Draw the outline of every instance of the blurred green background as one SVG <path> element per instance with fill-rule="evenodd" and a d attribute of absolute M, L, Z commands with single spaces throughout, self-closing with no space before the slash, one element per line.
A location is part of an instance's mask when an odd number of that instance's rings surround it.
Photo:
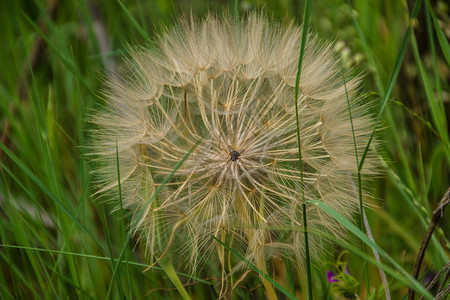
<path fill-rule="evenodd" d="M 229 1 L 186 0 L 180 1 L 127 1 L 38 0 L 32 1 L 0 1 L 1 44 L 0 48 L 0 298 L 115 298 L 153 298 L 176 299 L 182 297 L 159 268 L 143 273 L 147 265 L 143 248 L 133 238 L 123 252 L 128 263 L 118 264 L 110 258 L 119 256 L 126 239 L 128 219 L 122 220 L 119 212 L 111 213 L 113 206 L 94 201 L 90 171 L 92 167 L 82 154 L 92 128 L 86 121 L 90 112 L 104 103 L 101 94 L 103 75 L 120 66 L 123 54 L 129 45 L 150 45 L 163 28 L 177 22 L 177 16 L 183 14 L 204 15 L 211 11 L 244 14 L 255 9 L 280 20 L 302 23 L 304 2 L 291 0 Z M 330 1 L 312 2 L 309 27 L 322 39 L 334 41 L 337 52 L 346 66 L 364 74 L 363 86 L 374 116 L 378 114 L 395 67 L 400 67 L 377 132 L 381 145 L 379 154 L 385 162 L 381 176 L 369 184 L 374 200 L 367 213 L 376 243 L 406 270 L 411 274 L 422 241 L 429 224 L 431 214 L 448 188 L 450 181 L 450 149 L 448 119 L 450 104 L 450 53 L 448 41 L 450 34 L 449 4 L 444 1 L 422 1 L 417 19 L 409 20 L 415 1 Z M 449 208 L 444 213 L 427 251 L 420 278 L 436 274 L 449 260 Z M 211 270 L 200 271 L 197 278 L 187 278 L 180 268 L 180 278 L 192 299 L 209 299 L 217 297 L 220 275 Z M 342 247 L 328 248 L 322 262 L 313 262 L 313 294 L 315 299 L 335 298 L 326 279 L 326 270 L 332 270 Z M 234 289 L 232 296 L 237 299 L 257 299 L 265 295 L 258 275 L 251 273 Z M 285 287 L 294 286 L 297 297 L 306 298 L 305 277 L 288 277 L 282 263 L 272 276 Z M 350 273 L 359 281 L 364 282 L 362 272 L 367 260 L 349 251 L 344 257 Z M 370 288 L 376 298 L 384 299 L 384 292 L 377 268 L 369 263 Z M 408 288 L 397 279 L 403 275 L 388 276 L 392 299 L 402 299 Z M 397 62 L 408 25 L 414 28 L 404 56 Z M 367 285 L 361 284 L 360 297 L 367 298 Z M 350 236 L 351 243 L 358 248 L 362 241 Z"/>

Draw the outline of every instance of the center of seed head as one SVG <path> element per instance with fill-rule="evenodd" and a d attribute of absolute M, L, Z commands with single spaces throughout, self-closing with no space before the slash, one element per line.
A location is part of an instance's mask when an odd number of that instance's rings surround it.
<path fill-rule="evenodd" d="M 230 160 L 234 162 L 239 158 L 240 154 L 239 152 L 233 149 L 230 153 Z"/>

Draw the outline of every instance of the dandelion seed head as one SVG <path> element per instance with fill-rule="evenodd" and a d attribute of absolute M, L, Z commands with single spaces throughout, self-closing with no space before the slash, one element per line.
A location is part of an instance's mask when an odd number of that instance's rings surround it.
<path fill-rule="evenodd" d="M 224 241 L 253 263 L 267 262 L 280 255 L 286 255 L 301 264 L 304 251 L 302 224 L 302 188 L 306 200 L 321 200 L 349 218 L 358 208 L 352 181 L 357 168 L 347 97 L 352 113 L 357 152 L 362 153 L 370 134 L 373 122 L 359 96 L 360 77 L 345 76 L 331 44 L 320 42 L 313 34 L 309 34 L 301 72 L 298 108 L 304 185 L 301 185 L 294 94 L 302 28 L 292 23 L 285 25 L 269 20 L 261 14 L 251 14 L 239 23 L 229 16 L 218 17 L 211 15 L 200 21 L 187 18 L 179 25 L 165 31 L 155 41 L 156 49 L 134 48 L 120 73 L 107 80 L 106 107 L 98 111 L 92 120 L 97 126 L 90 148 L 98 163 L 96 170 L 99 192 L 113 201 L 119 200 L 117 160 L 119 164 L 123 207 L 133 214 L 131 230 L 140 236 L 152 261 L 166 253 L 177 253 L 185 257 L 192 271 L 214 257 L 224 267 L 224 249 L 212 236 Z M 344 234 L 342 226 L 311 204 L 307 211 L 309 228 L 328 232 L 341 238 Z M 372 175 L 377 173 L 375 156 L 370 151 L 362 173 Z M 311 236 L 310 248 L 317 257 L 321 251 L 321 237 Z"/>

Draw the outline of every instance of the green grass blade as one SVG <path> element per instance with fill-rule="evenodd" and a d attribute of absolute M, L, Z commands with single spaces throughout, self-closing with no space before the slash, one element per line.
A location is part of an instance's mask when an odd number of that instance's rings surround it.
<path fill-rule="evenodd" d="M 435 96 L 430 80 L 423 64 L 419 52 L 417 43 L 415 38 L 413 34 L 412 39 L 412 46 L 414 57 L 419 68 L 419 74 L 423 84 L 426 96 L 429 106 L 431 110 L 431 114 L 435 125 L 440 136 L 447 145 L 449 144 L 449 139 L 447 133 L 447 124 L 445 115 L 445 111 L 440 111 L 441 107 L 438 101 Z"/>
<path fill-rule="evenodd" d="M 80 296 L 82 295 L 83 296 L 79 298 L 86 299 L 91 299 L 95 300 L 95 298 L 94 298 L 88 294 L 88 292 L 84 290 L 81 286 L 74 284 L 74 283 L 71 279 L 66 276 L 65 276 L 55 268 L 54 268 L 50 266 L 46 266 L 51 269 L 53 273 L 57 275 L 61 280 L 62 282 L 66 282 L 69 285 L 75 289 Z"/>
<path fill-rule="evenodd" d="M 117 2 L 122 9 L 125 13 L 129 19 L 130 21 L 136 29 L 141 35 L 141 36 L 147 40 L 151 39 L 150 38 L 146 30 L 145 31 L 142 27 L 133 16 L 130 12 L 120 0 L 117 0 Z"/>
<path fill-rule="evenodd" d="M 349 114 L 350 121 L 354 148 L 356 162 L 357 170 L 356 169 L 357 174 L 358 194 L 359 206 L 360 230 L 363 231 L 365 230 L 364 221 L 364 207 L 363 202 L 362 189 L 361 170 L 358 168 L 359 164 L 357 146 L 355 134 L 350 102 L 346 85 L 345 76 L 343 76 L 343 79 L 345 92 Z M 370 290 L 370 282 L 368 270 L 367 271 L 366 264 L 363 268 L 363 274 L 365 274 L 366 288 L 368 290 Z M 364 254 L 366 252 L 366 248 L 364 242 L 362 245 Z"/>
<path fill-rule="evenodd" d="M 62 53 L 55 45 L 42 31 L 30 18 L 23 10 L 19 8 L 20 13 L 27 22 L 27 23 L 31 25 L 34 29 L 43 39 L 47 44 L 61 60 L 64 65 L 69 69 L 69 71 L 75 75 L 77 75 L 77 68 L 69 59 L 65 57 Z M 78 77 L 78 79 L 83 85 L 91 95 L 96 96 L 92 89 L 84 78 L 80 77 Z"/>
<path fill-rule="evenodd" d="M 307 0 L 305 3 L 301 43 L 300 51 L 295 84 L 294 99 L 295 105 L 296 123 L 297 139 L 299 160 L 300 182 L 300 186 L 302 198 L 302 210 L 304 231 L 305 251 L 305 255 L 307 274 L 308 297 L 311 300 L 313 299 L 312 292 L 311 265 L 309 249 L 309 242 L 307 230 L 307 212 L 305 200 L 303 170 L 303 163 L 301 149 L 300 122 L 299 120 L 298 109 L 298 97 L 302 65 L 306 43 L 307 41 L 309 21 L 312 0 Z"/>
<path fill-rule="evenodd" d="M 424 119 L 418 114 L 412 110 L 403 103 L 397 100 L 391 100 L 391 102 L 399 106 L 404 109 L 412 116 L 417 119 L 433 133 L 439 140 L 443 141 L 443 139 L 441 135 L 436 130 L 430 122 Z M 448 144 L 444 143 L 444 144 L 446 147 L 450 147 Z"/>
<path fill-rule="evenodd" d="M 400 70 L 405 53 L 411 37 L 412 32 L 412 28 L 409 23 L 407 30 L 405 34 L 398 54 L 396 60 L 393 70 L 391 74 L 385 94 L 382 101 L 382 105 L 379 111 L 374 127 L 361 158 L 359 166 L 359 170 L 362 170 L 363 165 L 372 141 L 378 126 L 378 124 L 383 114 L 393 89 Z M 413 19 L 417 17 L 422 0 L 416 0 L 412 14 L 410 19 Z"/>
<path fill-rule="evenodd" d="M 73 222 L 77 224 L 80 229 L 81 229 L 92 238 L 92 239 L 106 254 L 106 250 L 99 240 L 83 225 L 79 222 L 77 218 L 69 211 L 69 209 L 64 206 L 60 200 L 59 201 L 42 182 L 39 178 L 30 171 L 20 159 L 7 148 L 4 144 L 0 142 L 0 147 L 13 161 L 38 187 L 52 200 L 54 201 L 57 206 L 61 208 L 64 213 L 66 213 L 69 218 L 73 220 Z"/>
<path fill-rule="evenodd" d="M 440 26 L 438 21 L 434 13 L 430 3 L 429 0 L 426 0 L 426 4 L 431 15 L 431 16 L 438 39 L 440 45 L 447 62 L 450 66 L 450 45 L 447 38 L 446 38 L 445 34 Z"/>
<path fill-rule="evenodd" d="M 355 14 L 351 13 L 352 20 L 355 27 L 357 31 L 359 37 L 362 43 L 364 50 L 364 51 L 367 55 L 366 56 L 369 61 L 369 65 L 371 65 L 375 71 L 375 83 L 379 92 L 384 95 L 384 90 L 379 71 L 374 57 L 372 49 L 369 45 L 367 41 L 367 39 L 362 30 L 360 25 L 356 18 Z M 352 11 L 352 6 L 350 0 L 347 0 L 347 4 Z"/>
<path fill-rule="evenodd" d="M 116 265 L 118 265 L 114 260 L 114 254 L 112 245 L 111 240 L 111 236 L 108 223 L 107 222 L 106 214 L 103 208 L 100 208 L 100 213 L 99 213 L 101 221 L 102 222 L 105 233 L 108 250 L 109 255 L 111 264 L 111 269 L 115 269 Z M 121 282 L 119 276 L 112 276 L 110 282 L 115 282 L 115 286 L 116 286 L 119 297 L 121 300 L 123 297 L 123 292 Z M 110 284 L 110 288 L 114 285 Z M 114 275 L 120 274 L 120 272 L 119 272 Z M 105 298 L 109 299 L 109 296 Z"/>
<path fill-rule="evenodd" d="M 43 248 L 29 247 L 14 245 L 0 244 L 0 247 L 6 248 L 19 249 L 39 252 L 52 253 L 56 254 L 67 255 L 89 259 L 93 259 L 105 261 L 109 261 L 111 257 L 105 257 L 87 254 L 70 252 Z M 177 275 L 181 276 L 186 278 L 195 280 L 197 282 L 207 285 L 212 285 L 209 281 L 181 272 L 177 272 Z M 127 262 L 126 260 L 119 260 L 117 257 L 113 260 L 117 263 L 126 264 L 126 263 L 138 267 L 147 268 L 151 265 L 131 261 Z M 163 271 L 163 269 L 155 266 L 155 267 L 151 268 L 159 271 Z"/>
<path fill-rule="evenodd" d="M 425 10 L 424 14 L 425 14 L 427 34 L 428 36 L 431 53 L 433 63 L 434 83 L 436 85 L 437 95 L 437 99 L 438 97 L 441 105 L 441 110 L 444 111 L 444 104 L 442 100 L 442 93 L 441 82 L 440 82 L 438 66 L 436 48 L 435 44 L 435 40 L 433 32 L 433 27 L 431 19 L 431 13 L 430 11 L 431 9 L 429 5 L 429 1 L 426 1 L 425 6 Z"/>
<path fill-rule="evenodd" d="M 29 292 L 30 290 L 33 295 L 34 295 L 35 299 L 40 299 L 39 294 L 35 289 L 30 283 L 26 276 L 22 271 L 23 271 L 21 268 L 16 266 L 14 261 L 9 260 L 4 253 L 0 252 L 0 255 L 5 262 L 8 263 L 9 267 L 16 277 L 17 276 L 20 281 L 27 287 Z"/>

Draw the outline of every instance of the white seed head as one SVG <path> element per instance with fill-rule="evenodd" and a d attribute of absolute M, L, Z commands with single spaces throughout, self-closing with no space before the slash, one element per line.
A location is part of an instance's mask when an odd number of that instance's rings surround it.
<path fill-rule="evenodd" d="M 115 202 L 119 199 L 116 155 L 118 155 L 123 206 L 133 214 L 131 229 L 141 237 L 152 260 L 164 255 L 175 254 L 185 257 L 192 270 L 214 257 L 224 267 L 224 249 L 212 236 L 225 242 L 252 262 L 266 262 L 280 255 L 287 255 L 301 264 L 303 260 L 302 201 L 294 92 L 301 40 L 302 28 L 292 23 L 287 25 L 270 21 L 260 14 L 251 14 L 239 23 L 230 17 L 207 16 L 203 21 L 187 19 L 178 26 L 167 30 L 155 41 L 156 49 L 134 49 L 120 74 L 109 79 L 106 94 L 106 107 L 98 112 L 92 121 L 98 125 L 90 147 L 98 162 L 97 174 L 99 191 Z M 348 218 L 357 210 L 358 200 L 353 188 L 353 175 L 357 169 L 347 96 L 350 104 L 358 153 L 362 153 L 374 124 L 358 95 L 359 77 L 353 78 L 345 83 L 341 64 L 332 51 L 333 45 L 320 43 L 314 35 L 309 34 L 302 65 L 298 107 L 305 200 L 321 200 Z M 313 205 L 308 205 L 308 228 L 343 237 L 343 229 L 339 224 Z M 370 175 L 376 173 L 376 161 L 370 151 L 363 172 Z M 310 235 L 311 252 L 316 255 L 322 250 L 320 236 Z"/>

